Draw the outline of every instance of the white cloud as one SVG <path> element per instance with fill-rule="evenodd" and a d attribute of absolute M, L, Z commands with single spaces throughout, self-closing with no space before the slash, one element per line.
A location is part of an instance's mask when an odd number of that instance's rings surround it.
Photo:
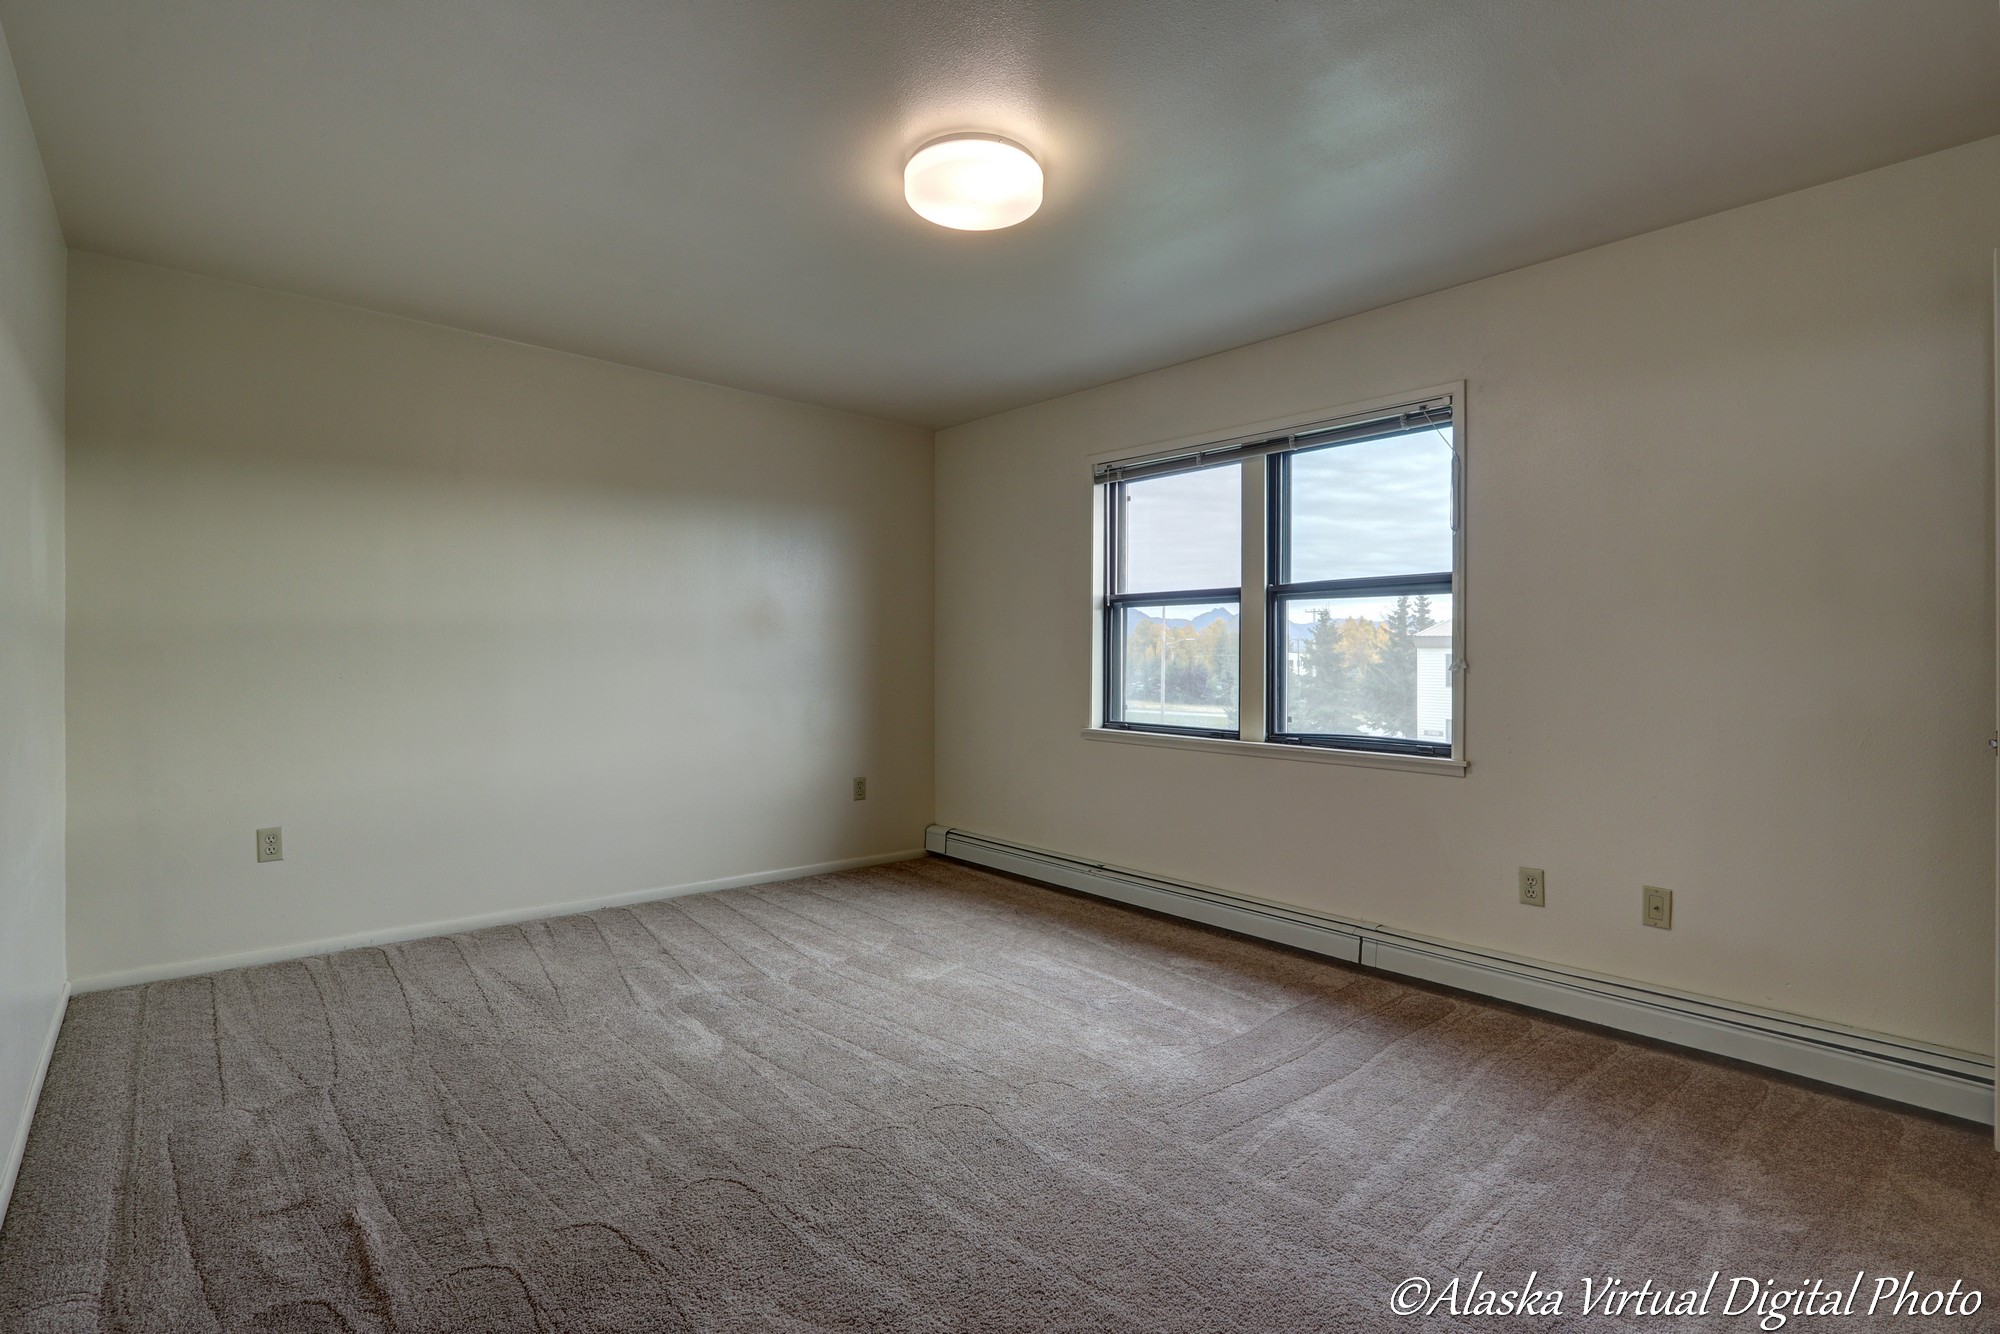
<path fill-rule="evenodd" d="M 1308 451 L 1292 457 L 1292 577 L 1294 581 L 1450 571 L 1452 551 L 1450 430 L 1446 428 L 1426 433 Z M 1237 586 L 1240 578 L 1240 467 L 1226 466 L 1132 482 L 1125 489 L 1127 552 L 1124 592 Z"/>

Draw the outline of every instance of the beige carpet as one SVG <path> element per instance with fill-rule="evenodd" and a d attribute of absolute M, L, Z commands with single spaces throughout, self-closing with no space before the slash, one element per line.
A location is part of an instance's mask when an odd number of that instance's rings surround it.
<path fill-rule="evenodd" d="M 1916 1270 L 1920 1287 L 1979 1287 L 1988 1309 L 1937 1329 L 2000 1329 L 2000 1175 L 1984 1134 L 933 860 L 695 897 L 82 997 L 72 1002 L 0 1245 L 0 1327 L 8 1331 L 1111 1330 L 1158 1331 L 1755 1329 L 1719 1314 L 1730 1276 L 1834 1285 Z M 1489 1285 L 1563 1291 L 1563 1314 L 1499 1320 L 1391 1317 L 1391 1292 L 1412 1275 L 1442 1285 L 1484 1269 Z M 1584 1317 L 1582 1279 L 1698 1287 L 1722 1272 L 1707 1320 Z M 1791 1323 L 1793 1329 L 1932 1328 L 1859 1317 Z"/>

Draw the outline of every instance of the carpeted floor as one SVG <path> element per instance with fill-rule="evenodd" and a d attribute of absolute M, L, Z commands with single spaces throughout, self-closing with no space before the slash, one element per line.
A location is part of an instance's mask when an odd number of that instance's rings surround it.
<path fill-rule="evenodd" d="M 1916 1270 L 1919 1288 L 1981 1288 L 1987 1310 L 1938 1328 L 2000 1329 L 2000 1165 L 1981 1133 L 933 860 L 676 900 L 80 997 L 71 1004 L 0 1246 L 0 1327 L 8 1331 L 785 1331 L 818 1329 L 1160 1331 L 1755 1329 L 1755 1320 L 1720 1316 L 1732 1276 L 1835 1286 Z M 1562 1291 L 1562 1314 L 1500 1320 L 1392 1317 L 1391 1294 L 1413 1275 L 1443 1286 L 1484 1269 L 1488 1285 Z M 1700 1288 L 1721 1271 L 1707 1320 L 1584 1317 L 1584 1279 Z M 1859 1316 L 1791 1329 L 1928 1328 Z"/>

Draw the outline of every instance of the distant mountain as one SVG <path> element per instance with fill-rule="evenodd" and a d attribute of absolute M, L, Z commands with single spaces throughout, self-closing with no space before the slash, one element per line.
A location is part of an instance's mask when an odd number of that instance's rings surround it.
<path fill-rule="evenodd" d="M 1234 626 L 1238 619 L 1238 614 L 1221 608 L 1213 608 L 1193 618 L 1168 616 L 1163 623 L 1170 628 L 1201 630 L 1218 621 Z M 1129 624 L 1135 627 L 1139 625 L 1159 625 L 1161 619 L 1139 611 Z"/>
<path fill-rule="evenodd" d="M 1167 616 L 1165 623 L 1169 628 L 1202 630 L 1219 621 L 1234 627 L 1240 618 L 1237 613 L 1221 608 L 1212 608 L 1192 618 Z M 1312 626 L 1290 623 L 1289 628 L 1290 639 L 1296 641 L 1312 638 Z M 1158 625 L 1161 619 L 1139 611 L 1129 624 L 1135 629 L 1141 625 Z"/>
<path fill-rule="evenodd" d="M 1164 622 L 1169 628 L 1202 630 L 1219 621 L 1235 626 L 1239 618 L 1237 613 L 1221 608 L 1212 608 L 1194 617 L 1167 617 Z M 1288 638 L 1294 644 L 1311 639 L 1314 635 L 1311 622 L 1288 621 Z M 1161 619 L 1139 611 L 1130 624 L 1135 628 L 1140 625 L 1158 625 Z M 1448 620 L 1439 624 L 1449 626 Z"/>

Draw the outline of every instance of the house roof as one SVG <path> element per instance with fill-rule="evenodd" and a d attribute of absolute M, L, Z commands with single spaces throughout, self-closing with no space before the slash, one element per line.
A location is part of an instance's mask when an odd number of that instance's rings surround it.
<path fill-rule="evenodd" d="M 1442 645 L 1450 645 L 1453 633 L 1453 620 L 1448 618 L 1413 634 L 1411 638 L 1421 646 Z"/>

